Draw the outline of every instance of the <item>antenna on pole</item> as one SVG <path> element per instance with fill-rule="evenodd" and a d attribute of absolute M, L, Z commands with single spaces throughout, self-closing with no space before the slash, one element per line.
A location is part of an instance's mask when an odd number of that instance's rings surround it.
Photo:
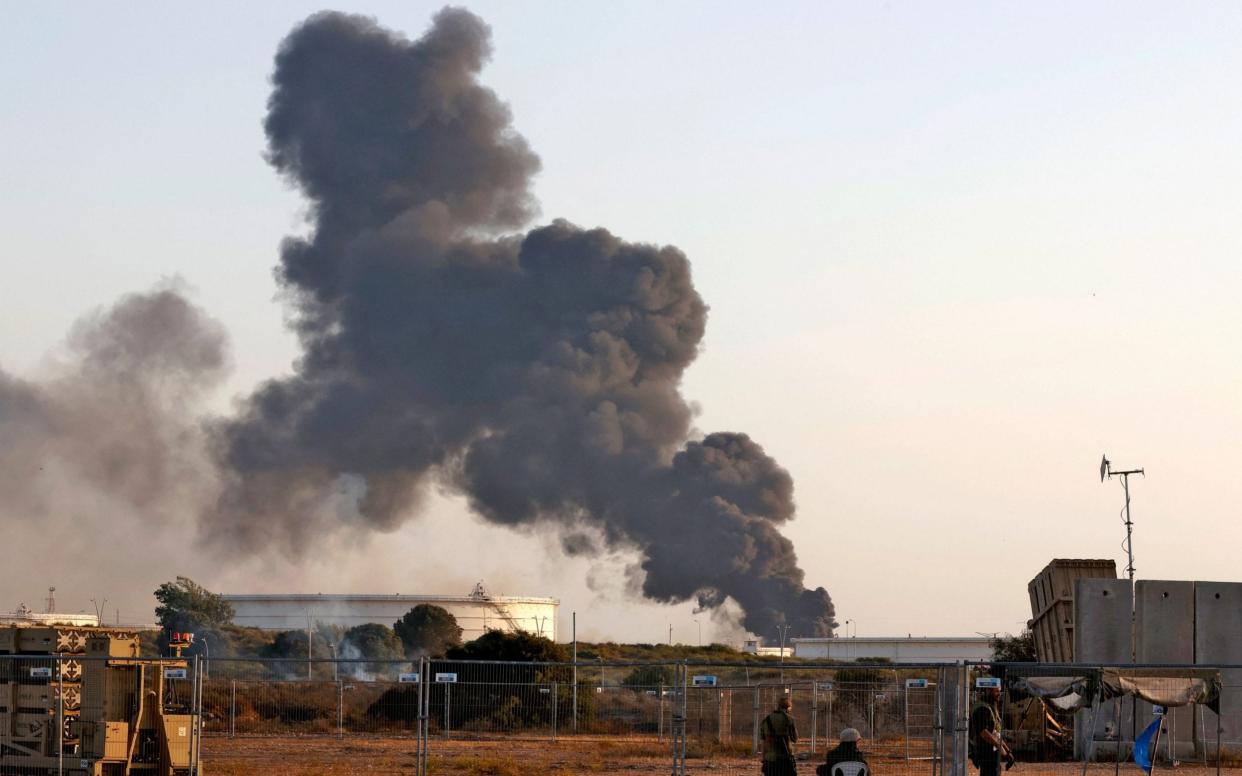
<path fill-rule="evenodd" d="M 46 600 L 46 612 L 50 614 L 56 612 L 56 604 L 54 595 L 56 588 L 52 586 L 48 588 L 48 596 Z"/>
<path fill-rule="evenodd" d="M 1111 469 L 1111 463 L 1105 455 L 1102 459 L 1099 470 L 1101 482 L 1114 476 L 1121 477 L 1123 488 L 1125 494 L 1124 521 L 1126 528 L 1126 539 L 1124 545 L 1127 554 L 1128 564 L 1126 570 L 1133 589 L 1135 572 L 1132 542 L 1132 531 L 1133 523 L 1131 517 L 1130 499 L 1128 487 L 1128 477 L 1133 474 L 1145 475 L 1143 468 L 1129 470 L 1115 471 Z"/>

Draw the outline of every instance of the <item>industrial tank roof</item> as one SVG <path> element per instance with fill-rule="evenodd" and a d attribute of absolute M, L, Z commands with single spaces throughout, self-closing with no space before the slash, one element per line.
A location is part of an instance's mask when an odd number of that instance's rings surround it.
<path fill-rule="evenodd" d="M 233 594 L 225 593 L 220 595 L 227 600 L 234 601 L 376 601 L 482 603 L 490 602 L 517 603 L 559 604 L 559 600 L 551 597 L 512 596 L 488 594 L 482 595 L 461 595 L 393 594 L 324 594 L 320 593 L 262 594 Z"/>

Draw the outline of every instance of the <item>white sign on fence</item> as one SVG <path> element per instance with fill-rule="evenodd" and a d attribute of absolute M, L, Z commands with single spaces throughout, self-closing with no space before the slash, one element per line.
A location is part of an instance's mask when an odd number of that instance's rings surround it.
<path fill-rule="evenodd" d="M 714 675 L 692 675 L 692 685 L 698 687 L 714 687 L 717 683 L 717 677 Z"/>
<path fill-rule="evenodd" d="M 978 677 L 976 680 L 976 689 L 1001 689 L 1002 687 L 1001 679 L 998 677 Z"/>
<path fill-rule="evenodd" d="M 458 677 L 457 673 L 435 673 L 435 683 L 455 683 L 458 681 Z"/>
<path fill-rule="evenodd" d="M 925 678 L 911 678 L 906 680 L 905 685 L 907 689 L 925 689 L 929 687 L 929 681 Z"/>
<path fill-rule="evenodd" d="M 552 689 L 544 687 L 540 687 L 538 691 L 542 694 L 550 694 Z"/>
<path fill-rule="evenodd" d="M 834 682 L 822 682 L 818 684 L 819 691 L 824 692 L 832 692 L 834 689 Z"/>
<path fill-rule="evenodd" d="M 49 667 L 37 667 L 30 669 L 30 676 L 33 678 L 52 678 L 52 669 Z"/>
<path fill-rule="evenodd" d="M 187 669 L 181 668 L 166 668 L 164 671 L 164 679 L 187 679 Z"/>
<path fill-rule="evenodd" d="M 399 683 L 420 683 L 420 674 L 415 672 L 416 673 L 400 673 L 398 677 Z"/>

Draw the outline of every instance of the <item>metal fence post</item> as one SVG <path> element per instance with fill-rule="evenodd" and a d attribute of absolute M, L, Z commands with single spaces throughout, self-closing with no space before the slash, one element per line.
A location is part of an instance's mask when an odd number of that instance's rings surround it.
<path fill-rule="evenodd" d="M 343 738 L 343 699 L 344 683 L 338 679 L 337 683 L 338 695 L 337 724 L 338 732 L 338 738 Z"/>
<path fill-rule="evenodd" d="M 1224 698 L 1225 688 L 1222 687 L 1221 694 L 1221 698 L 1217 706 L 1221 711 L 1216 714 L 1216 775 L 1220 776 L 1221 772 L 1221 738 L 1223 726 L 1223 718 L 1222 714 L 1225 707 Z"/>
<path fill-rule="evenodd" d="M 658 691 L 658 708 L 657 731 L 657 740 L 662 742 L 664 735 L 664 709 L 665 685 L 661 678 Z"/>
<path fill-rule="evenodd" d="M 426 776 L 428 769 L 429 744 L 427 707 L 430 694 L 427 684 L 429 673 L 426 657 L 419 657 L 419 676 L 417 700 L 418 705 L 417 716 L 417 753 L 417 776 Z"/>
<path fill-rule="evenodd" d="M 910 746 L 909 715 L 909 689 L 908 685 L 903 685 L 903 734 L 905 746 L 905 759 L 908 763 L 910 759 Z"/>
<path fill-rule="evenodd" d="M 826 747 L 834 738 L 833 722 L 834 710 L 835 688 L 835 674 L 832 688 L 828 692 L 828 712 L 827 727 L 825 733 L 825 737 Z"/>
<path fill-rule="evenodd" d="M 812 756 L 816 753 L 817 737 L 817 729 L 818 685 L 817 681 L 813 676 L 811 684 L 811 696 L 812 700 L 811 707 L 811 731 L 810 752 Z"/>
<path fill-rule="evenodd" d="M 753 689 L 752 714 L 752 755 L 759 753 L 759 720 L 760 698 L 760 688 L 756 684 Z"/>
<path fill-rule="evenodd" d="M 578 730 L 578 694 L 579 690 L 578 675 L 578 658 L 576 632 L 576 610 L 573 614 L 573 651 L 572 655 L 573 659 L 572 674 L 572 731 L 576 734 Z"/>
<path fill-rule="evenodd" d="M 688 702 L 688 692 L 690 679 L 688 664 L 683 659 L 682 674 L 681 733 L 680 758 L 679 776 L 685 776 L 686 771 L 687 737 Z"/>
<path fill-rule="evenodd" d="M 198 725 L 201 715 L 196 713 L 199 707 L 198 703 L 201 677 L 199 655 L 194 655 L 191 684 L 190 712 L 192 716 L 190 728 L 190 736 L 188 742 L 188 749 L 189 771 L 191 776 L 201 772 L 198 761 L 196 748 Z"/>
<path fill-rule="evenodd" d="M 235 737 L 236 703 L 236 680 L 231 680 L 229 736 L 231 738 Z"/>
<path fill-rule="evenodd" d="M 558 683 L 553 681 L 552 686 L 552 740 L 555 741 L 557 736 L 557 722 L 558 700 Z"/>
<path fill-rule="evenodd" d="M 944 746 L 943 737 L 943 709 L 942 696 L 944 684 L 944 668 L 937 668 L 936 689 L 934 695 L 933 725 L 932 734 L 932 776 L 936 776 L 943 771 Z"/>
<path fill-rule="evenodd" d="M 58 733 L 57 742 L 57 767 L 59 776 L 63 776 L 64 770 L 63 754 L 64 750 L 64 679 L 62 658 L 57 657 L 57 680 L 58 684 L 57 724 Z"/>
<path fill-rule="evenodd" d="M 451 733 L 451 683 L 445 683 L 444 716 L 444 729 L 445 737 L 448 738 Z"/>
<path fill-rule="evenodd" d="M 869 702 L 869 718 L 868 722 L 869 728 L 869 737 L 872 741 L 877 739 L 875 728 L 875 702 L 876 694 L 873 687 L 868 690 Z"/>

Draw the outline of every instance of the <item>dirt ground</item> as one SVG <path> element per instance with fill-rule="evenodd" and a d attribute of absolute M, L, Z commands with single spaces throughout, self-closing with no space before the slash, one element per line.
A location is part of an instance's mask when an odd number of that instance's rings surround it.
<path fill-rule="evenodd" d="M 640 742 L 629 744 L 606 741 L 486 741 L 433 741 L 429 761 L 429 772 L 438 776 L 518 776 L 586 774 L 668 774 L 672 758 L 663 744 Z M 255 776 L 278 773 L 289 776 L 314 776 L 358 773 L 415 774 L 416 758 L 415 740 L 385 740 L 310 738 L 305 739 L 273 738 L 239 739 L 205 739 L 203 759 L 205 773 L 211 776 Z"/>
<path fill-rule="evenodd" d="M 438 776 L 569 776 L 573 774 L 595 774 L 605 776 L 668 774 L 672 763 L 667 744 L 651 740 L 492 740 L 474 741 L 431 741 L 429 772 Z M 288 776 L 326 776 L 330 774 L 414 774 L 417 765 L 414 739 L 255 738 L 212 738 L 205 739 L 203 762 L 206 776 L 255 776 L 273 774 Z M 758 762 L 743 752 L 691 751 L 686 762 L 687 772 L 720 776 L 751 776 L 759 773 Z M 890 758 L 874 758 L 871 763 L 875 776 L 933 776 L 931 762 Z M 1082 776 L 1082 763 L 1020 763 L 1005 776 Z M 1156 776 L 1216 776 L 1216 767 L 1184 762 L 1175 768 L 1158 767 Z M 1113 763 L 1090 764 L 1087 776 L 1114 776 Z M 818 757 L 799 762 L 799 774 L 813 774 Z M 1138 776 L 1142 773 L 1131 763 L 1121 763 L 1119 776 Z"/>

